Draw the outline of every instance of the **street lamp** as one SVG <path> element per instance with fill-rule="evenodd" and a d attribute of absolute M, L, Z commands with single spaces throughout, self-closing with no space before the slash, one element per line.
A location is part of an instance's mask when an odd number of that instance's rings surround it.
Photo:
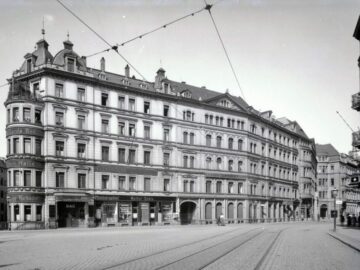
<path fill-rule="evenodd" d="M 334 199 L 334 213 L 333 211 L 334 215 L 333 213 L 334 221 L 334 233 L 336 230 L 336 219 L 337 215 L 336 206 L 336 197 L 338 193 L 338 191 L 339 190 L 335 189 L 331 191 L 332 195 Z"/>

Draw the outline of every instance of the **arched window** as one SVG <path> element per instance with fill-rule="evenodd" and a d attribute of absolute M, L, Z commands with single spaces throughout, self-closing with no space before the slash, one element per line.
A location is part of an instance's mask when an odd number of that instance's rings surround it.
<path fill-rule="evenodd" d="M 241 203 L 239 203 L 237 207 L 237 218 L 241 220 L 242 218 L 243 220 L 243 204 Z"/>
<path fill-rule="evenodd" d="M 210 148 L 211 144 L 211 135 L 209 134 L 207 135 L 206 136 L 206 146 L 209 146 Z"/>
<path fill-rule="evenodd" d="M 233 160 L 229 160 L 228 163 L 228 169 L 229 171 L 233 171 Z"/>
<path fill-rule="evenodd" d="M 216 162 L 217 160 L 217 170 L 221 170 L 222 159 L 221 158 L 217 158 Z"/>
<path fill-rule="evenodd" d="M 217 181 L 216 184 L 216 193 L 222 193 L 222 182 L 221 181 Z"/>
<path fill-rule="evenodd" d="M 233 149 L 233 138 L 229 138 L 228 141 L 228 147 L 229 149 Z"/>
<path fill-rule="evenodd" d="M 206 169 L 211 169 L 211 165 L 212 159 L 209 157 L 207 157 L 206 160 Z"/>
<path fill-rule="evenodd" d="M 194 161 L 195 159 L 192 155 L 190 158 L 190 168 L 194 168 Z"/>
<path fill-rule="evenodd" d="M 207 204 L 206 202 L 205 209 L 205 219 L 208 220 L 212 220 L 212 205 L 209 201 Z"/>
<path fill-rule="evenodd" d="M 207 182 L 206 180 L 206 193 L 211 193 L 212 191 L 212 183 L 209 179 Z"/>
<path fill-rule="evenodd" d="M 230 219 L 234 219 L 234 207 L 233 203 L 229 203 L 228 205 L 227 214 L 227 218 Z"/>
<path fill-rule="evenodd" d="M 221 148 L 222 137 L 221 136 L 217 136 L 216 143 L 217 141 L 217 147 L 220 148 Z"/>
<path fill-rule="evenodd" d="M 188 143 L 188 133 L 187 132 L 183 132 L 183 143 L 186 144 Z"/>
<path fill-rule="evenodd" d="M 222 204 L 220 202 L 216 204 L 216 218 L 219 218 L 221 214 L 223 214 L 222 208 Z"/>
<path fill-rule="evenodd" d="M 238 172 L 241 172 L 242 171 L 242 167 L 243 163 L 242 161 L 238 161 Z"/>
<path fill-rule="evenodd" d="M 244 140 L 240 139 L 238 141 L 238 150 L 241 151 L 243 150 L 243 141 Z"/>

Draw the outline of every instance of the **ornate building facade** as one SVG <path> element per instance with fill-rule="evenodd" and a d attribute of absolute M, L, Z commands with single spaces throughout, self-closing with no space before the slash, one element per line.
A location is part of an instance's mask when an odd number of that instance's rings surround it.
<path fill-rule="evenodd" d="M 7 206 L 6 208 L 7 203 L 6 198 L 7 180 L 7 176 L 5 159 L 1 158 L 0 159 L 0 230 L 6 228 L 7 224 Z"/>
<path fill-rule="evenodd" d="M 85 57 L 80 57 L 73 49 L 73 44 L 68 40 L 64 42 L 64 48 L 53 56 L 48 49 L 48 42 L 40 40 L 35 51 L 25 55 L 25 60 L 20 69 L 14 72 L 6 105 L 8 119 L 6 130 L 8 146 L 7 164 L 8 168 L 8 200 L 9 220 L 12 229 L 72 227 L 111 226 L 189 223 L 214 224 L 219 214 L 224 214 L 228 223 L 281 221 L 298 218 L 311 218 L 315 214 L 314 199 L 316 172 L 316 157 L 314 140 L 308 138 L 297 122 L 284 118 L 276 119 L 270 111 L 260 112 L 248 105 L 242 98 L 170 80 L 165 75 L 165 70 L 160 68 L 157 72 L 153 83 L 136 79 L 127 66 L 123 75 L 106 72 L 105 59 L 101 59 L 100 69 L 88 68 Z"/>

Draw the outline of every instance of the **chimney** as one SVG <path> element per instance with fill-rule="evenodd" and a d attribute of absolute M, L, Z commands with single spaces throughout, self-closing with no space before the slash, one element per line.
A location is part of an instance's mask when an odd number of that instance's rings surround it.
<path fill-rule="evenodd" d="M 100 66 L 101 72 L 105 72 L 105 60 L 103 56 L 100 61 Z"/>
<path fill-rule="evenodd" d="M 125 66 L 125 75 L 126 77 L 130 77 L 130 68 L 128 64 Z"/>
<path fill-rule="evenodd" d="M 161 89 L 162 87 L 162 80 L 165 79 L 165 70 L 162 68 L 161 68 L 157 71 L 157 75 L 155 77 L 155 89 Z"/>

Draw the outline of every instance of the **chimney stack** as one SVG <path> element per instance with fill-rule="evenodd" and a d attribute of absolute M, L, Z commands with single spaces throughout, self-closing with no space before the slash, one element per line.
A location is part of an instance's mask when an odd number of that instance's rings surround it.
<path fill-rule="evenodd" d="M 103 56 L 100 61 L 101 68 L 101 72 L 105 72 L 105 59 Z"/>
<path fill-rule="evenodd" d="M 85 65 L 86 67 L 87 65 L 87 60 L 86 56 L 81 56 L 81 59 Z"/>
<path fill-rule="evenodd" d="M 125 66 L 125 75 L 126 77 L 130 77 L 130 68 L 128 64 Z"/>

